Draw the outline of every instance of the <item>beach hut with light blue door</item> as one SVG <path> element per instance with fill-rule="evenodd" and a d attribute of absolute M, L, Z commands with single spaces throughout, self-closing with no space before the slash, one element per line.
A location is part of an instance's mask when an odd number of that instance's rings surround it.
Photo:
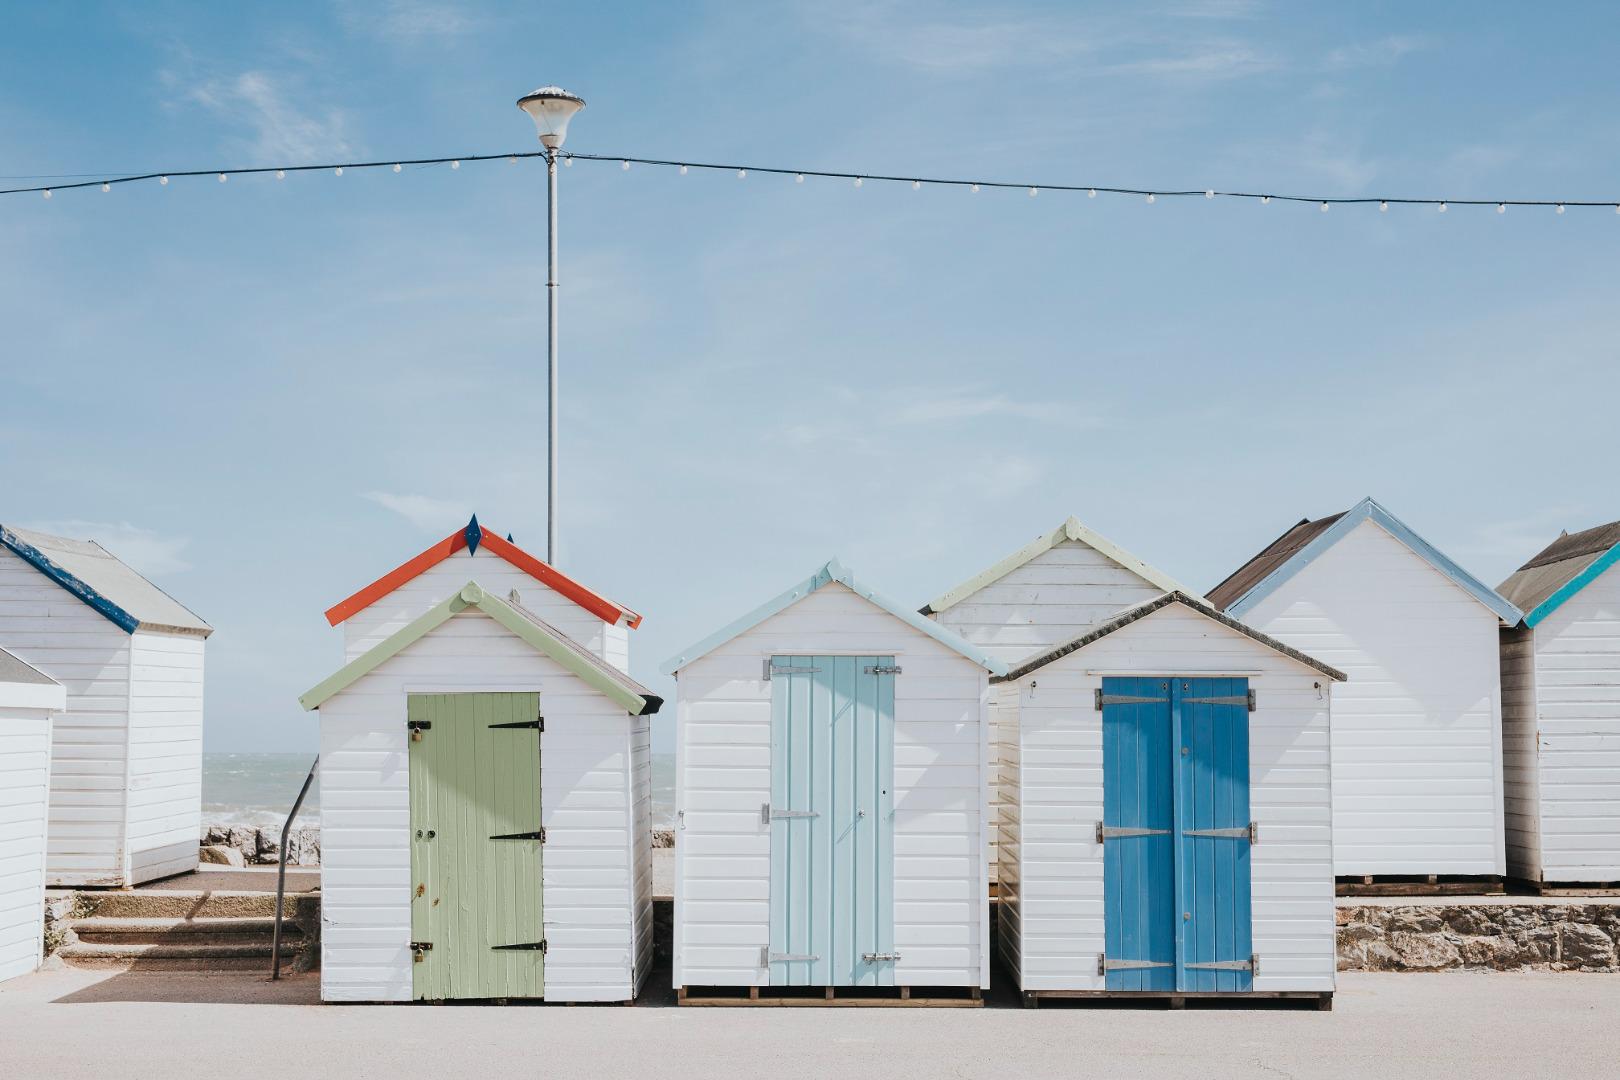
<path fill-rule="evenodd" d="M 769 1000 L 779 1004 L 857 1003 L 873 999 L 977 1005 L 989 983 L 986 720 L 989 676 L 1006 671 L 1003 663 L 953 632 L 876 592 L 835 560 L 725 628 L 680 653 L 664 666 L 676 679 L 677 822 L 673 978 L 683 1004 Z"/>
<path fill-rule="evenodd" d="M 998 951 L 1029 1006 L 1045 997 L 1150 996 L 1178 1000 L 1198 996 L 1308 997 L 1328 1005 L 1336 982 L 1330 743 L 1332 687 L 1344 674 L 1175 591 L 1107 618 L 1082 635 L 1015 666 L 994 682 L 1011 690 L 1000 713 L 1005 757 Z"/>

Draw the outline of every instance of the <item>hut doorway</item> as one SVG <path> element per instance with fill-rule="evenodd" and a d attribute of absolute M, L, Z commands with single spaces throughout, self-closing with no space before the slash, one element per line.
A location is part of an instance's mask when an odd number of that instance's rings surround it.
<path fill-rule="evenodd" d="M 429 1000 L 543 997 L 545 952 L 542 885 L 541 750 L 542 720 L 538 693 L 408 694 L 411 879 L 412 997 Z"/>
<path fill-rule="evenodd" d="M 1250 854 L 1254 833 L 1249 814 L 1249 691 L 1247 678 L 1161 677 L 1104 677 L 1097 699 L 1103 714 L 1104 818 L 1098 829 L 1104 852 L 1106 951 L 1101 964 L 1109 991 L 1245 992 L 1253 985 Z"/>
<path fill-rule="evenodd" d="M 770 943 L 766 956 L 770 985 L 845 986 L 895 985 L 893 823 L 894 682 L 899 669 L 893 656 L 774 656 L 768 661 L 771 686 L 771 802 L 763 809 L 770 826 Z"/>

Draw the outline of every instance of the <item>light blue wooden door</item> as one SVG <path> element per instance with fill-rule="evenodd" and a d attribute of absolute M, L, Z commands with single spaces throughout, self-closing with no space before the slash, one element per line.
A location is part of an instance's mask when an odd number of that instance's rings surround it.
<path fill-rule="evenodd" d="M 772 658 L 771 802 L 763 812 L 769 817 L 771 864 L 769 978 L 770 985 L 850 986 L 894 984 L 893 887 L 893 741 L 895 664 L 892 656 L 782 656 Z"/>
<path fill-rule="evenodd" d="M 1242 992 L 1253 988 L 1250 860 L 1249 749 L 1248 679 L 1239 678 L 1184 678 L 1174 681 L 1181 753 L 1178 799 L 1180 878 L 1184 913 L 1180 990 L 1203 992 Z"/>
<path fill-rule="evenodd" d="M 1253 989 L 1250 869 L 1248 682 L 1243 678 L 1106 677 L 1102 687 L 1104 786 L 1105 983 L 1108 989 L 1130 991 L 1239 992 Z"/>
<path fill-rule="evenodd" d="M 1148 991 L 1175 990 L 1177 948 L 1174 828 L 1175 804 L 1171 687 L 1168 678 L 1104 677 L 1102 690 L 1104 785 L 1105 978 L 1109 990 Z"/>

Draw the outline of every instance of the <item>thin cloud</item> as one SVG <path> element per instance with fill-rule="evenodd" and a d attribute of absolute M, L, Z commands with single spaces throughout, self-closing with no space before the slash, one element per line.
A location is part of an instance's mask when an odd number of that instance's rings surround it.
<path fill-rule="evenodd" d="M 446 531 L 465 523 L 472 515 L 471 509 L 462 503 L 414 493 L 401 494 L 375 491 L 362 493 L 362 497 L 399 515 L 422 531 Z"/>
<path fill-rule="evenodd" d="M 1428 39 L 1415 35 L 1390 35 L 1373 41 L 1355 43 L 1337 48 L 1329 52 L 1325 60 L 1326 67 L 1335 70 L 1345 70 L 1392 66 L 1408 55 L 1429 47 Z"/>
<path fill-rule="evenodd" d="M 333 107 L 308 107 L 297 104 L 284 80 L 265 71 L 254 70 L 230 77 L 208 78 L 185 91 L 185 100 L 252 132 L 244 141 L 246 150 L 258 163 L 347 155 L 353 148 L 346 134 L 347 122 L 343 110 Z"/>
<path fill-rule="evenodd" d="M 908 403 L 892 414 L 893 422 L 900 424 L 921 424 L 992 417 L 1005 417 L 1053 422 L 1076 417 L 1073 407 L 1064 403 L 1020 401 L 998 394 L 982 394 L 963 392 L 930 397 L 922 395 L 912 396 Z"/>
<path fill-rule="evenodd" d="M 351 31 L 390 39 L 414 39 L 443 37 L 470 33 L 484 21 L 463 6 L 427 0 L 389 0 L 385 3 L 360 5 L 346 2 L 340 6 L 340 17 L 345 27 Z"/>
<path fill-rule="evenodd" d="M 144 575 L 159 577 L 189 570 L 192 564 L 183 557 L 183 553 L 190 543 L 189 537 L 168 536 L 124 522 L 99 522 L 74 519 L 25 523 L 23 528 L 74 539 L 95 541 L 116 557 Z"/>

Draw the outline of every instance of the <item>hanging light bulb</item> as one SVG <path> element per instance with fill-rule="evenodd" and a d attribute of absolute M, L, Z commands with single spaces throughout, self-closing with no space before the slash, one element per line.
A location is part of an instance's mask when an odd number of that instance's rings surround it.
<path fill-rule="evenodd" d="M 159 181 L 161 185 L 167 186 L 169 182 L 169 176 L 161 176 Z"/>
<path fill-rule="evenodd" d="M 863 184 L 863 179 L 860 177 L 855 177 L 853 183 L 853 187 L 860 188 Z"/>
<path fill-rule="evenodd" d="M 688 166 L 685 164 L 681 164 L 679 167 L 679 173 L 684 176 L 688 174 Z"/>
<path fill-rule="evenodd" d="M 1556 207 L 1556 213 L 1561 215 L 1565 213 L 1565 208 L 1564 204 L 1560 202 Z"/>
<path fill-rule="evenodd" d="M 1325 213 L 1329 211 L 1331 205 L 1325 200 L 1320 203 L 1320 210 Z"/>
<path fill-rule="evenodd" d="M 458 160 L 454 160 L 450 163 L 450 167 L 454 170 L 458 170 L 462 163 Z"/>
<path fill-rule="evenodd" d="M 516 155 L 511 155 L 507 158 L 510 165 L 516 165 L 518 161 Z"/>
<path fill-rule="evenodd" d="M 628 171 L 630 168 L 630 163 L 627 159 L 620 162 L 622 171 Z"/>
<path fill-rule="evenodd" d="M 1615 210 L 1616 214 L 1620 214 L 1620 204 L 1616 204 Z"/>
<path fill-rule="evenodd" d="M 101 185 L 101 189 L 103 193 L 110 192 L 110 184 L 105 182 Z"/>
<path fill-rule="evenodd" d="M 222 184 L 226 182 L 228 178 L 226 173 L 222 172 L 218 174 L 218 182 Z"/>
<path fill-rule="evenodd" d="M 1496 210 L 1497 210 L 1498 214 L 1504 214 L 1506 209 L 1506 203 L 1498 203 Z"/>
<path fill-rule="evenodd" d="M 1151 204 L 1156 202 L 1156 195 L 1149 193 L 1146 197 L 1146 202 Z"/>
<path fill-rule="evenodd" d="M 43 191 L 43 198 L 47 200 L 51 199 L 53 196 L 53 192 L 48 188 Z"/>
<path fill-rule="evenodd" d="M 1029 196 L 1033 198 L 1037 196 L 1040 190 L 1036 187 L 1032 186 L 1028 190 Z"/>
<path fill-rule="evenodd" d="M 913 190 L 919 190 L 923 183 L 919 180 L 914 180 L 912 184 Z"/>
<path fill-rule="evenodd" d="M 1206 199 L 1212 199 L 1215 197 L 1215 193 L 1212 189 L 1208 189 L 1204 192 Z"/>
<path fill-rule="evenodd" d="M 737 175 L 739 179 L 744 179 L 747 175 L 747 169 L 739 169 Z"/>
<path fill-rule="evenodd" d="M 284 170 L 280 170 L 278 169 L 276 173 L 276 179 L 281 180 L 285 179 L 286 174 Z"/>
<path fill-rule="evenodd" d="M 973 183 L 970 187 L 971 192 L 976 193 L 980 191 L 980 185 L 977 183 Z"/>
<path fill-rule="evenodd" d="M 1095 188 L 1093 188 L 1088 190 L 1088 198 L 1096 198 L 1097 192 Z"/>
<path fill-rule="evenodd" d="M 1381 200 L 1379 206 L 1380 212 L 1387 212 L 1388 208 L 1388 202 L 1385 200 Z"/>
<path fill-rule="evenodd" d="M 795 175 L 795 182 L 801 184 L 804 182 L 804 175 L 801 173 Z"/>
<path fill-rule="evenodd" d="M 563 163 L 565 167 L 571 167 L 573 160 L 572 154 L 563 156 Z"/>
<path fill-rule="evenodd" d="M 1438 212 L 1443 213 L 1448 212 L 1448 205 L 1444 200 L 1439 205 Z"/>
<path fill-rule="evenodd" d="M 1268 205 L 1271 200 L 1271 196 L 1267 195 L 1262 195 L 1260 200 L 1263 205 Z"/>
<path fill-rule="evenodd" d="M 343 176 L 343 168 L 340 166 L 334 169 L 334 175 L 339 176 Z"/>
<path fill-rule="evenodd" d="M 402 172 L 402 166 L 396 162 L 392 167 L 392 171 L 396 174 Z"/>

